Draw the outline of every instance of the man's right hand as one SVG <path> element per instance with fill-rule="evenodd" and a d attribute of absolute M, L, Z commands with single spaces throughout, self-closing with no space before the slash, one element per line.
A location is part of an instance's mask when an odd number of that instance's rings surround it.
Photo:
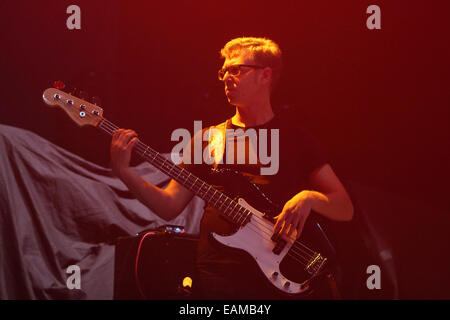
<path fill-rule="evenodd" d="M 120 177 L 123 170 L 128 168 L 130 164 L 131 154 L 133 148 L 138 141 L 137 134 L 135 131 L 127 129 L 119 129 L 113 132 L 111 145 L 110 150 L 111 162 L 111 166 L 114 174 Z"/>
<path fill-rule="evenodd" d="M 114 174 L 116 174 L 128 188 L 136 198 L 149 208 L 160 217 L 165 220 L 169 221 L 177 217 L 183 210 L 192 198 L 194 194 L 173 179 L 171 180 L 166 188 L 160 188 L 143 179 L 138 173 L 129 168 L 132 149 L 138 141 L 136 132 L 132 130 L 122 129 L 118 129 L 113 134 L 110 151 L 111 157 L 111 166 Z"/>

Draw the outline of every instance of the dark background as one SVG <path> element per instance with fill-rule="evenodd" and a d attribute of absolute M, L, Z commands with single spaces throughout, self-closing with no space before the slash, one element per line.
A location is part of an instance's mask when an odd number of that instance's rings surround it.
<path fill-rule="evenodd" d="M 287 1 L 262 2 L 258 1 L 132 1 L 6 1 L 0 2 L 0 123 L 27 129 L 91 161 L 107 166 L 109 161 L 109 137 L 92 127 L 79 128 L 60 110 L 49 108 L 42 101 L 42 91 L 57 79 L 100 98 L 105 117 L 122 127 L 135 129 L 143 141 L 162 152 L 169 152 L 174 144 L 169 137 L 175 128 L 193 129 L 193 120 L 203 120 L 203 126 L 216 124 L 235 112 L 226 102 L 222 85 L 217 79 L 217 71 L 222 63 L 218 52 L 228 40 L 238 36 L 265 36 L 278 42 L 284 54 L 285 71 L 273 99 L 274 105 L 307 122 L 332 157 L 335 170 L 343 180 L 370 200 L 365 203 L 379 231 L 392 248 L 400 285 L 400 298 L 413 299 L 449 298 L 447 272 L 449 267 L 448 248 L 449 202 L 447 194 L 448 170 L 450 92 L 448 79 L 450 50 L 448 13 L 450 8 L 448 1 Z M 381 30 L 368 30 L 366 8 L 373 3 L 381 7 Z M 71 3 L 81 7 L 81 30 L 68 30 L 66 9 Z"/>

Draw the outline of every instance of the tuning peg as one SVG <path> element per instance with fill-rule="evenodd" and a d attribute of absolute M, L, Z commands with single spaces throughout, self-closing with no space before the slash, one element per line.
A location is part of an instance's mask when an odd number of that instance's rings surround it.
<path fill-rule="evenodd" d="M 53 86 L 55 89 L 62 90 L 65 88 L 65 84 L 60 80 L 55 81 L 53 82 Z"/>

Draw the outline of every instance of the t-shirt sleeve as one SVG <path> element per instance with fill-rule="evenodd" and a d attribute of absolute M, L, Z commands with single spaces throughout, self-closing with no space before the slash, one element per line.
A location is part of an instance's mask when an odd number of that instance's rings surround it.
<path fill-rule="evenodd" d="M 306 172 L 309 175 L 316 169 L 327 163 L 331 162 L 330 158 L 323 142 L 319 139 L 311 132 L 306 130 L 302 130 L 302 134 L 304 138 L 304 143 L 305 149 L 308 154 L 308 162 Z"/>
<path fill-rule="evenodd" d="M 285 153 L 288 157 L 285 162 L 288 162 L 287 167 L 290 173 L 288 176 L 290 186 L 293 190 L 298 192 L 303 189 L 312 188 L 309 184 L 309 177 L 312 172 L 327 163 L 331 163 L 323 145 L 318 138 L 313 135 L 310 131 L 305 128 L 298 127 L 296 128 L 291 128 L 287 142 L 289 152 Z"/>

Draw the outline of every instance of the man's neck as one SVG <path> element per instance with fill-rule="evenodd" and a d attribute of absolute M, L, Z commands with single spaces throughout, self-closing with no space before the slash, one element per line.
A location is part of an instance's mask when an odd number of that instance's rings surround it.
<path fill-rule="evenodd" d="M 263 104 L 255 104 L 250 106 L 242 107 L 236 107 L 236 112 L 232 119 L 232 123 L 237 126 L 244 127 L 252 127 L 264 124 L 270 121 L 274 116 L 274 114 L 270 102 Z"/>

